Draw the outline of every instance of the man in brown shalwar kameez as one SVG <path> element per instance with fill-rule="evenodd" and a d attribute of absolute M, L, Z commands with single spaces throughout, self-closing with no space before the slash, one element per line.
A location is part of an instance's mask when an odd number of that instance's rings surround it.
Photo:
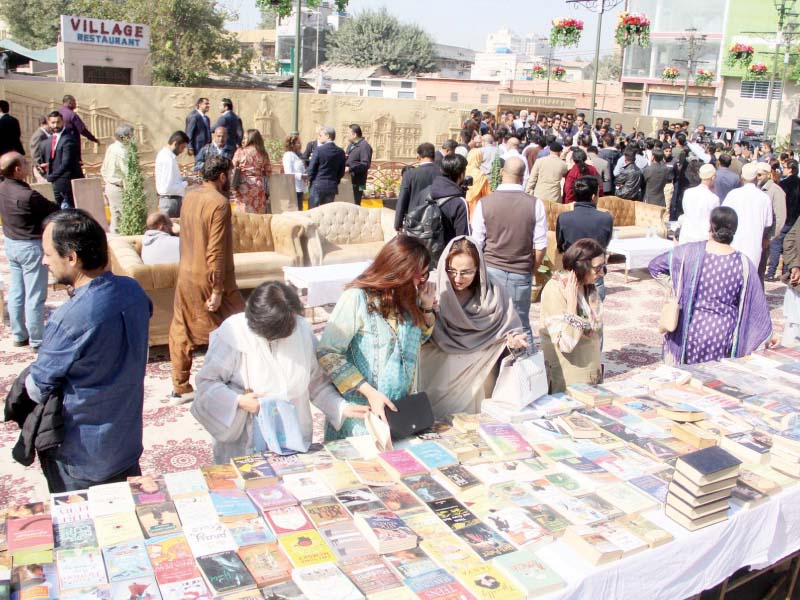
<path fill-rule="evenodd" d="M 244 311 L 245 305 L 235 281 L 230 203 L 227 196 L 230 186 L 230 160 L 221 156 L 208 158 L 203 169 L 204 182 L 201 188 L 187 193 L 181 210 L 180 259 L 174 304 L 174 314 L 169 333 L 169 346 L 172 369 L 173 391 L 170 404 L 178 405 L 193 400 L 194 390 L 189 382 L 193 349 L 209 343 L 209 334 L 231 315 Z"/>

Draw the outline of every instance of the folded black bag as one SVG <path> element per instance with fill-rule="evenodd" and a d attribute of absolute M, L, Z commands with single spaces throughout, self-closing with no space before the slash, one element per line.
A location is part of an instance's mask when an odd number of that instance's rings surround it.
<path fill-rule="evenodd" d="M 425 391 L 408 395 L 394 402 L 398 409 L 397 413 L 387 408 L 385 412 L 393 440 L 401 440 L 431 428 L 435 422 L 430 401 Z"/>

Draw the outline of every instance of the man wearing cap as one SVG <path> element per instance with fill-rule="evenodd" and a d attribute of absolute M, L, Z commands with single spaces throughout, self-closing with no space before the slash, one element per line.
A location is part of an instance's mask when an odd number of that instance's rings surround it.
<path fill-rule="evenodd" d="M 758 266 L 760 277 L 764 278 L 767 267 L 767 263 L 769 256 L 769 245 L 781 236 L 781 232 L 786 221 L 787 205 L 786 194 L 782 187 L 774 182 L 772 175 L 772 168 L 769 162 L 756 162 L 757 172 L 757 186 L 769 196 L 772 209 L 773 223 L 765 234 L 761 259 Z M 774 280 L 774 271 L 771 278 Z"/>
<path fill-rule="evenodd" d="M 765 235 L 773 223 L 772 204 L 768 195 L 756 187 L 757 167 L 756 163 L 747 163 L 742 170 L 742 187 L 729 192 L 723 205 L 734 209 L 738 218 L 738 227 L 731 246 L 746 255 L 753 263 L 757 267 L 760 263 Z M 763 280 L 763 271 L 760 276 Z"/>
<path fill-rule="evenodd" d="M 710 225 L 710 215 L 713 209 L 720 205 L 720 199 L 714 194 L 715 168 L 708 163 L 699 168 L 700 184 L 685 191 L 683 199 L 683 214 L 679 220 L 681 224 L 680 229 L 679 242 L 682 244 L 708 240 Z"/>

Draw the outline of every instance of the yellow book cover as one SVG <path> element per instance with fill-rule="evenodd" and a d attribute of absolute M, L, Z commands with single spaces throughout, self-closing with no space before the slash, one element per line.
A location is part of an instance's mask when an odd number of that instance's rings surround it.
<path fill-rule="evenodd" d="M 462 584 L 472 592 L 478 600 L 520 600 L 526 597 L 525 593 L 512 584 L 510 580 L 491 564 L 484 563 L 476 566 L 462 567 L 456 572 L 456 576 Z"/>
<path fill-rule="evenodd" d="M 279 542 L 282 548 L 294 567 L 298 568 L 310 566 L 328 562 L 336 562 L 336 556 L 316 530 L 308 530 L 286 535 L 279 538 Z"/>
<path fill-rule="evenodd" d="M 343 461 L 337 461 L 321 467 L 318 467 L 313 470 L 319 476 L 332 491 L 337 492 L 353 489 L 361 486 L 360 481 L 347 462 Z"/>
<path fill-rule="evenodd" d="M 349 463 L 358 478 L 364 485 L 373 486 L 378 486 L 391 485 L 395 483 L 394 479 L 377 460 L 350 460 Z"/>
<path fill-rule="evenodd" d="M 127 512 L 96 517 L 94 521 L 96 536 L 100 547 L 112 546 L 123 542 L 143 538 L 143 533 L 135 512 Z"/>

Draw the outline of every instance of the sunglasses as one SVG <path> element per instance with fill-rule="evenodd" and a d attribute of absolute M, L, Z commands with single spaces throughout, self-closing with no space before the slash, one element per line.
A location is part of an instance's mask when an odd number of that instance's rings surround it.
<path fill-rule="evenodd" d="M 452 269 L 446 269 L 446 273 L 450 276 L 454 278 L 459 277 L 465 277 L 465 278 L 474 276 L 477 270 L 473 269 L 460 271 Z"/>
<path fill-rule="evenodd" d="M 597 266 L 592 266 L 592 270 L 597 274 L 599 275 L 603 273 L 605 268 L 605 263 L 603 263 Z"/>
<path fill-rule="evenodd" d="M 424 283 L 428 281 L 430 275 L 430 271 L 426 271 L 426 272 L 422 274 L 418 274 L 414 276 L 417 281 L 421 283 Z"/>

